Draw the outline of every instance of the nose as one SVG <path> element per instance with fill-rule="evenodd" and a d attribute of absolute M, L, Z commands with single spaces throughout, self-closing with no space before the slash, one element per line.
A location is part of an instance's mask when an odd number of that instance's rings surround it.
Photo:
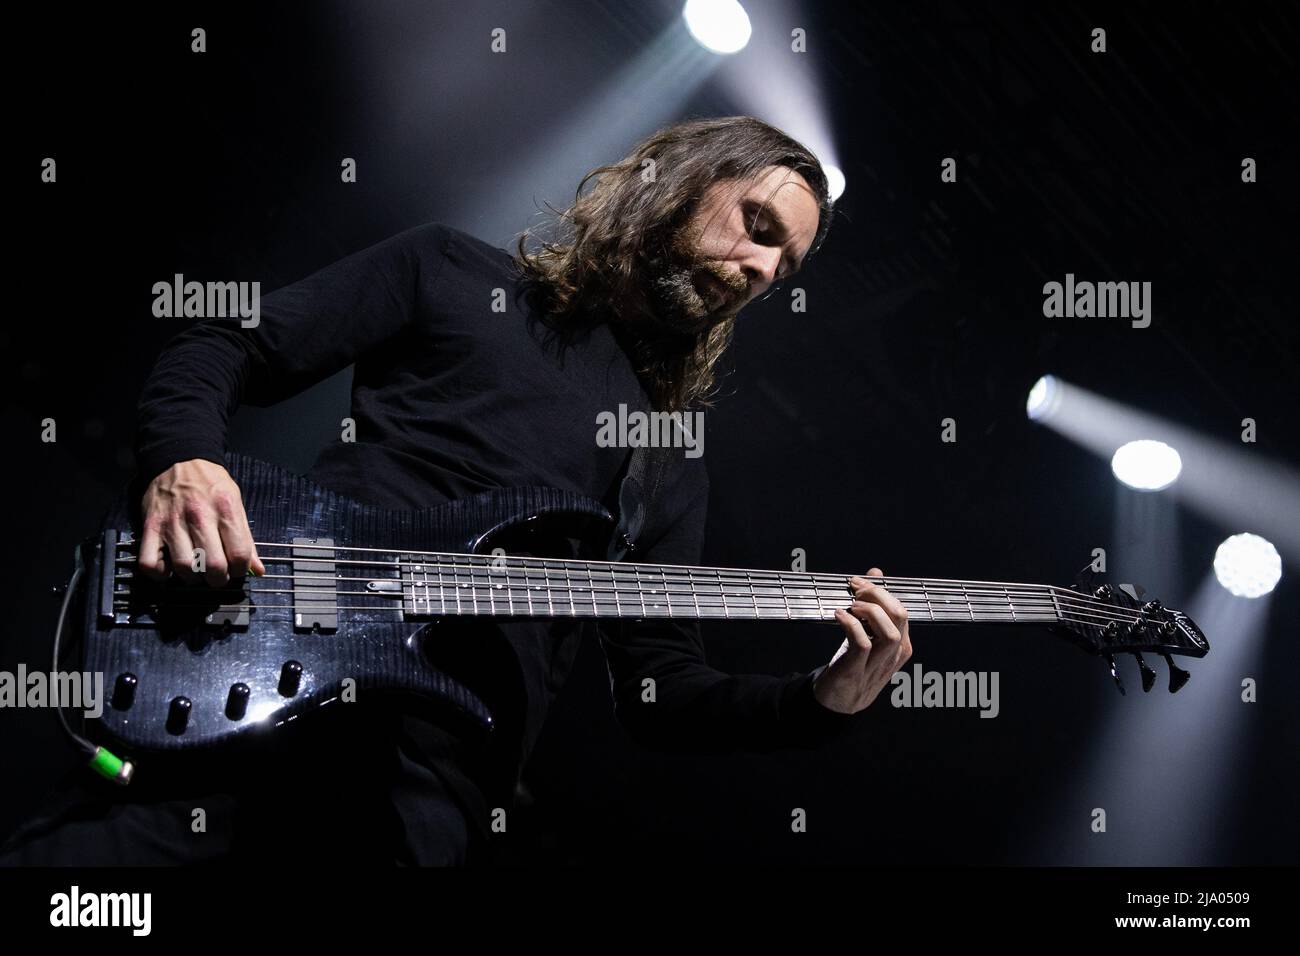
<path fill-rule="evenodd" d="M 748 252 L 740 264 L 741 269 L 749 280 L 754 294 L 761 294 L 775 281 L 782 254 L 780 249 L 751 243 Z"/>

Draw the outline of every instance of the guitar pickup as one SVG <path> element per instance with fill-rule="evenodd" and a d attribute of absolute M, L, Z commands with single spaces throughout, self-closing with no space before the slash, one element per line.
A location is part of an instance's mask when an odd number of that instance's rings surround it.
<path fill-rule="evenodd" d="M 292 569 L 295 631 L 336 631 L 338 627 L 338 599 L 334 542 L 331 538 L 293 538 Z"/>
<path fill-rule="evenodd" d="M 228 625 L 232 627 L 247 628 L 250 622 L 249 612 L 250 606 L 249 602 L 246 598 L 239 603 L 221 606 L 215 611 L 205 616 L 205 623 L 210 625 L 223 626 Z"/>

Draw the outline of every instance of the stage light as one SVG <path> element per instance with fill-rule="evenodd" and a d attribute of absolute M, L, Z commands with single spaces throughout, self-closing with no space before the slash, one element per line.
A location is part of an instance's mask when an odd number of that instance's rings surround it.
<path fill-rule="evenodd" d="M 1061 391 L 1059 382 L 1053 375 L 1046 375 L 1039 378 L 1031 388 L 1026 403 L 1026 410 L 1028 417 L 1032 420 L 1042 420 L 1053 414 L 1060 405 Z"/>
<path fill-rule="evenodd" d="M 1214 560 L 1214 571 L 1219 584 L 1235 596 L 1254 599 L 1270 593 L 1281 578 L 1281 558 L 1275 547 L 1266 539 L 1250 533 L 1241 533 L 1228 538 L 1217 549 Z"/>
<path fill-rule="evenodd" d="M 737 0 L 687 0 L 682 13 L 690 33 L 701 45 L 713 52 L 721 54 L 732 54 L 742 49 L 748 44 L 751 34 L 750 18 Z"/>
<path fill-rule="evenodd" d="M 1172 485 L 1182 470 L 1181 458 L 1176 450 L 1163 442 L 1148 440 L 1139 440 L 1126 443 L 1115 452 L 1112 461 L 1112 471 L 1121 482 L 1135 489 L 1143 491 L 1160 491 Z"/>
<path fill-rule="evenodd" d="M 1110 458 L 1124 442 L 1156 438 L 1177 449 L 1183 468 L 1177 476 L 1177 503 L 1195 510 L 1225 528 L 1261 527 L 1261 515 L 1267 515 L 1269 538 L 1288 560 L 1300 560 L 1300 471 L 1270 459 L 1241 440 L 1218 440 L 1176 422 L 1154 416 L 1058 378 L 1054 379 L 1060 402 L 1052 400 L 1039 422 L 1102 458 Z M 1140 495 L 1150 503 L 1165 497 Z M 1117 486 L 1117 494 L 1128 490 Z"/>
<path fill-rule="evenodd" d="M 844 174 L 838 166 L 823 163 L 823 170 L 826 175 L 830 199 L 833 204 L 844 192 L 846 181 Z"/>

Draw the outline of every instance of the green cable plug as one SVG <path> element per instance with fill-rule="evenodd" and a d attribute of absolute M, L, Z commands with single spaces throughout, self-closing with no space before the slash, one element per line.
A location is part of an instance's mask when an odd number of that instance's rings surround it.
<path fill-rule="evenodd" d="M 135 769 L 134 764 L 128 760 L 122 760 L 102 746 L 97 746 L 89 762 L 89 767 L 105 778 L 119 785 L 124 786 L 130 783 Z"/>

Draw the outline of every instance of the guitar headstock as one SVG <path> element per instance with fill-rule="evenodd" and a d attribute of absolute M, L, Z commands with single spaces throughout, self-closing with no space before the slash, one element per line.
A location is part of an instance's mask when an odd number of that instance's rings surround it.
<path fill-rule="evenodd" d="M 1141 586 L 1126 584 L 1095 584 L 1091 572 L 1086 570 L 1072 588 L 1053 588 L 1058 618 L 1057 628 L 1086 651 L 1106 659 L 1120 692 L 1126 693 L 1114 659 L 1116 654 L 1131 653 L 1137 659 L 1144 691 L 1150 691 L 1157 675 L 1144 658 L 1143 653 L 1155 653 L 1163 656 L 1170 670 L 1169 692 L 1178 692 L 1191 675 L 1175 665 L 1172 655 L 1202 658 L 1209 652 L 1208 640 L 1191 618 L 1181 611 L 1165 607 L 1157 600 L 1147 598 Z"/>

